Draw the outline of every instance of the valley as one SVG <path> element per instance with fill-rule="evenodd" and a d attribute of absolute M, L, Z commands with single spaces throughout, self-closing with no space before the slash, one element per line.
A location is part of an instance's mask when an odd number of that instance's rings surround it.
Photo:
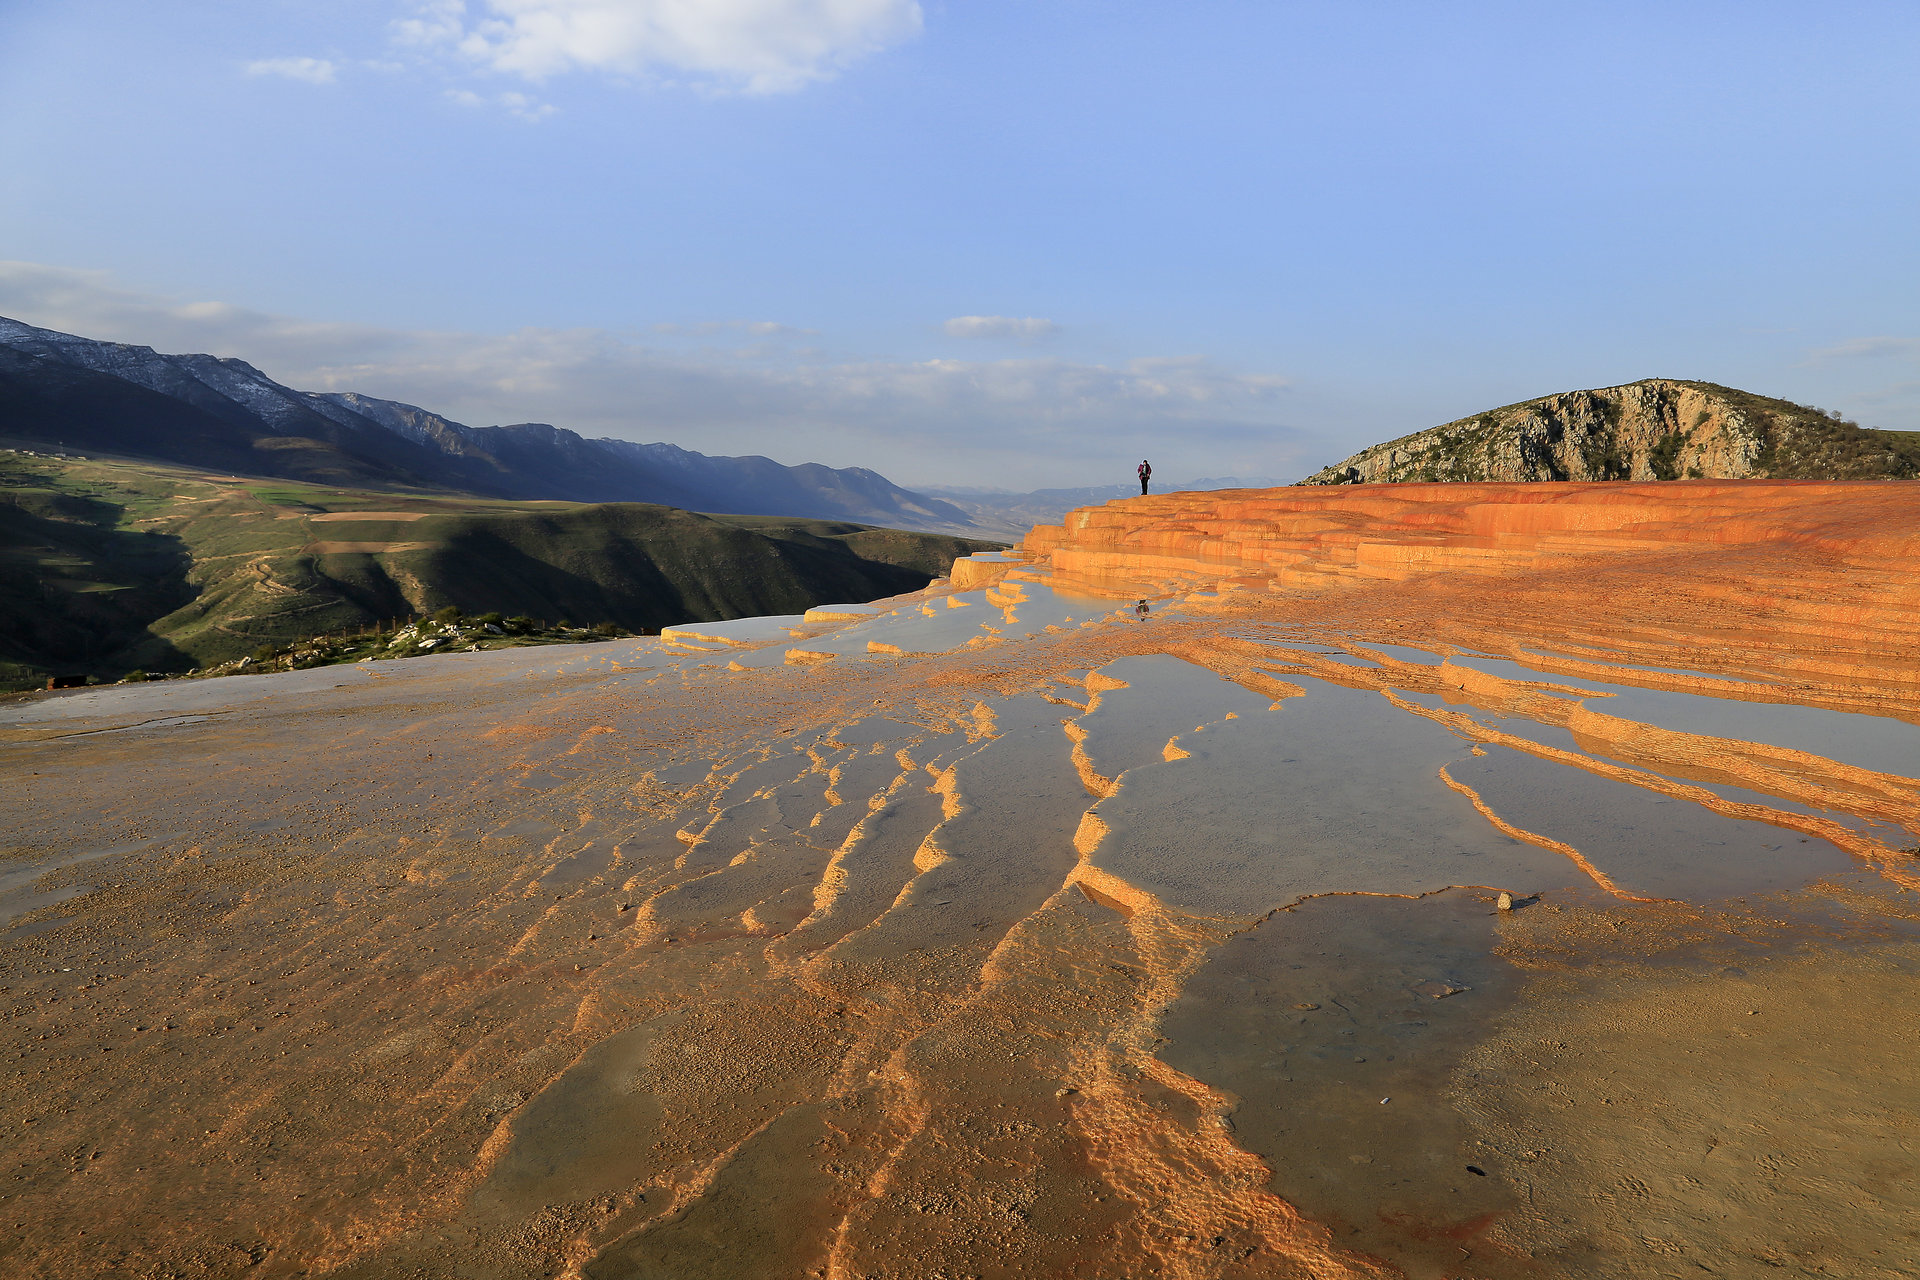
<path fill-rule="evenodd" d="M 0 456 L 0 687 L 35 687 L 52 675 L 106 679 L 203 669 L 323 636 L 345 636 L 451 608 L 584 626 L 606 622 L 633 633 L 684 622 L 788 611 L 841 599 L 866 599 L 923 586 L 956 557 L 995 543 L 803 518 L 704 515 L 655 505 L 516 501 L 420 490 L 371 490 L 214 473 L 141 460 L 58 457 L 17 450 Z"/>

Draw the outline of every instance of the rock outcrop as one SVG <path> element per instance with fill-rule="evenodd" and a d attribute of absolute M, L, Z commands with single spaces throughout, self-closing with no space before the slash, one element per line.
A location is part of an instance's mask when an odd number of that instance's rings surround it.
<path fill-rule="evenodd" d="M 1368 448 L 1300 482 L 1304 485 L 1426 482 L 1726 479 L 1905 479 L 1920 476 L 1920 433 L 1870 430 L 1820 410 L 1703 382 L 1650 379 L 1622 386 L 1564 393 L 1488 411 Z"/>

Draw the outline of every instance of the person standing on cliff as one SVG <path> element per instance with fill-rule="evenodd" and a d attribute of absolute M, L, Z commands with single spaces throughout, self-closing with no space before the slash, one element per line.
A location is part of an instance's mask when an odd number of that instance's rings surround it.
<path fill-rule="evenodd" d="M 1151 464 L 1146 460 L 1142 460 L 1137 469 L 1137 473 L 1140 483 L 1142 497 L 1147 495 L 1152 472 Z"/>

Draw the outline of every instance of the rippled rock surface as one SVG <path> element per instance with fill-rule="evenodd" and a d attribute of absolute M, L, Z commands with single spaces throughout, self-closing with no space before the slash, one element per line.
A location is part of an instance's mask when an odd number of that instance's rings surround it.
<path fill-rule="evenodd" d="M 0 960 L 4 990 L 0 1264 L 19 1275 L 619 1277 L 1428 1276 L 1903 1275 L 1916 1254 L 1920 839 L 1919 495 L 1903 484 L 1679 484 L 1359 487 L 1139 498 L 1084 511 L 913 596 L 586 646 L 478 653 L 18 700 L 0 707 Z"/>

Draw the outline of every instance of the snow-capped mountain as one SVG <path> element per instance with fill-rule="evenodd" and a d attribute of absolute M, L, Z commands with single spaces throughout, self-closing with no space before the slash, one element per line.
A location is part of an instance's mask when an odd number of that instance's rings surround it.
<path fill-rule="evenodd" d="M 768 458 L 710 456 L 669 444 L 591 438 L 541 422 L 472 428 L 420 407 L 353 393 L 311 393 L 285 387 L 243 360 L 199 354 L 167 355 L 148 347 L 94 340 L 0 318 L 0 439 L 81 451 L 122 454 L 235 472 L 328 483 L 454 490 L 503 498 L 649 502 L 711 512 L 825 518 L 954 533 L 981 532 L 965 511 L 950 503 L 906 490 L 869 469 L 780 464 Z"/>

